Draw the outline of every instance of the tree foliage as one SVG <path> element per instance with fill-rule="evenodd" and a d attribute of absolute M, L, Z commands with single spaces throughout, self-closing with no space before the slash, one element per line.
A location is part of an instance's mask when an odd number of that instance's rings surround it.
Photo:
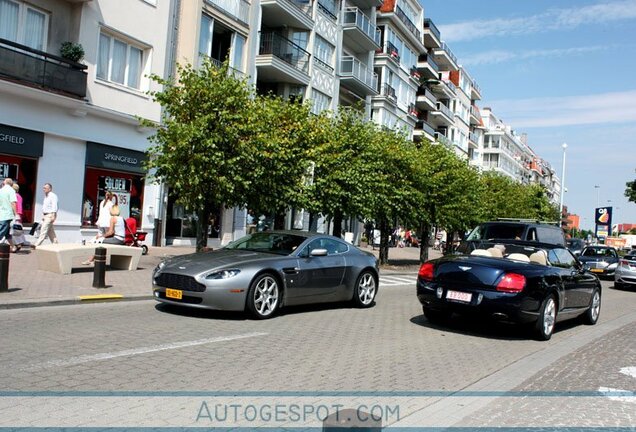
<path fill-rule="evenodd" d="M 636 203 L 636 179 L 634 180 L 626 183 L 626 186 L 625 195 L 628 199 L 628 201 Z"/>

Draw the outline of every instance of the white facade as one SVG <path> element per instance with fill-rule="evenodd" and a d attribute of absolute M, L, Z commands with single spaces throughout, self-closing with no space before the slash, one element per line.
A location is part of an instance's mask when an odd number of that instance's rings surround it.
<path fill-rule="evenodd" d="M 0 144 L 0 162 L 9 165 L 21 186 L 29 223 L 40 220 L 43 197 L 42 184 L 50 182 L 59 198 L 59 213 L 55 225 L 60 242 L 77 242 L 93 238 L 97 231 L 95 226 L 97 202 L 102 191 L 99 185 L 116 186 L 123 215 L 136 217 L 139 229 L 149 232 L 148 242 L 152 242 L 159 203 L 159 188 L 143 178 L 140 162 L 147 147 L 150 131 L 140 128 L 136 115 L 158 122 L 161 109 L 144 92 L 159 89 L 143 76 L 151 72 L 164 76 L 167 60 L 167 43 L 172 1 L 149 2 L 141 0 L 129 1 L 98 0 L 78 3 L 59 0 L 36 0 L 29 3 L 10 0 L 9 14 L 14 6 L 21 10 L 33 8 L 45 19 L 33 21 L 28 31 L 43 35 L 38 48 L 52 56 L 46 57 L 29 50 L 36 47 L 32 41 L 17 34 L 1 34 L 5 42 L 0 43 L 6 62 L 0 61 L 3 70 L 11 69 L 10 56 L 16 56 L 22 60 L 22 68 L 8 71 L 16 77 L 11 80 L 0 80 L 0 128 L 17 143 L 22 141 L 22 146 Z M 82 73 L 80 66 L 59 59 L 60 46 L 65 40 L 81 44 L 85 52 L 82 62 L 86 67 Z M 46 66 L 45 78 L 33 72 Z"/>

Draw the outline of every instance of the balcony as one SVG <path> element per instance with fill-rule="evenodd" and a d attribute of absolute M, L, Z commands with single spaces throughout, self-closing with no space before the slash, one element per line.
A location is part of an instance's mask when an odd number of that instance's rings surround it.
<path fill-rule="evenodd" d="M 424 88 L 420 88 L 417 93 L 416 98 L 416 104 L 420 109 L 428 111 L 432 111 L 437 109 L 437 105 L 438 101 L 437 99 L 429 89 Z"/>
<path fill-rule="evenodd" d="M 418 118 L 419 114 L 419 112 L 416 107 L 415 104 L 412 103 L 408 105 L 407 114 L 412 117 L 416 119 Z"/>
<path fill-rule="evenodd" d="M 473 146 L 478 147 L 479 143 L 479 137 L 476 133 L 472 132 L 470 132 L 469 135 L 469 143 L 475 145 Z"/>
<path fill-rule="evenodd" d="M 366 52 L 375 50 L 381 47 L 381 38 L 380 31 L 376 26 L 372 24 L 369 18 L 357 8 L 350 7 L 345 9 L 342 22 L 343 32 L 343 43 L 352 48 L 357 52 Z"/>
<path fill-rule="evenodd" d="M 481 118 L 479 110 L 476 105 L 471 105 L 470 110 L 470 124 L 473 125 L 480 125 L 481 123 Z"/>
<path fill-rule="evenodd" d="M 471 97 L 471 99 L 476 100 L 481 100 L 481 90 L 479 86 L 477 84 L 475 80 L 472 80 Z"/>
<path fill-rule="evenodd" d="M 420 71 L 425 79 L 437 78 L 439 75 L 439 67 L 433 58 L 433 57 L 427 54 L 423 54 L 418 57 L 418 62 L 417 66 Z"/>
<path fill-rule="evenodd" d="M 87 79 L 87 66 L 73 62 L 51 54 L 24 46 L 5 39 L 0 39 L 0 79 L 18 82 L 22 84 L 73 97 L 82 98 L 86 97 Z"/>
<path fill-rule="evenodd" d="M 434 93 L 438 95 L 442 98 L 451 99 L 455 97 L 457 93 L 457 89 L 455 85 L 451 81 L 447 80 L 432 80 L 429 82 L 429 86 Z"/>
<path fill-rule="evenodd" d="M 395 2 L 385 2 L 383 6 L 378 11 L 377 19 L 384 18 L 390 20 L 393 25 L 402 33 L 403 33 L 407 41 L 414 47 L 416 52 L 424 52 L 425 48 L 420 30 L 419 30 L 417 25 L 411 20 L 400 6 L 396 5 Z"/>
<path fill-rule="evenodd" d="M 427 48 L 439 48 L 441 45 L 441 35 L 439 30 L 430 18 L 424 18 L 424 43 Z"/>
<path fill-rule="evenodd" d="M 421 74 L 417 67 L 418 66 L 412 66 L 409 72 L 409 75 L 412 80 L 419 86 L 422 75 Z"/>
<path fill-rule="evenodd" d="M 333 0 L 318 0 L 318 9 L 331 18 L 332 20 L 337 21 L 339 12 L 338 7 Z"/>
<path fill-rule="evenodd" d="M 398 48 L 395 45 L 388 41 L 386 41 L 384 47 L 376 51 L 376 58 L 380 56 L 386 56 L 392 60 L 399 65 L 400 61 L 400 56 Z"/>
<path fill-rule="evenodd" d="M 260 39 L 259 54 L 256 58 L 256 65 L 258 69 L 258 80 L 267 82 L 271 81 L 286 82 L 304 85 L 308 85 L 310 80 L 308 73 L 309 66 L 310 54 L 298 45 L 276 33 L 268 32 L 260 33 Z"/>
<path fill-rule="evenodd" d="M 356 58 L 350 56 L 346 56 L 341 59 L 340 68 L 340 79 L 341 85 L 361 95 L 377 95 L 377 74 L 369 69 Z"/>
<path fill-rule="evenodd" d="M 348 3 L 352 4 L 362 9 L 366 9 L 375 8 L 382 6 L 383 2 L 383 0 L 349 0 Z"/>
<path fill-rule="evenodd" d="M 454 115 L 452 111 L 445 105 L 441 102 L 437 102 L 436 110 L 431 111 L 431 114 L 436 121 L 440 124 L 449 126 L 454 123 Z"/>
<path fill-rule="evenodd" d="M 314 22 L 311 16 L 312 8 L 312 3 L 293 0 L 261 0 L 262 16 L 262 27 L 274 28 L 285 27 L 294 27 L 308 30 L 312 30 L 314 26 Z"/>
<path fill-rule="evenodd" d="M 395 89 L 391 86 L 386 83 L 382 85 L 381 90 L 381 96 L 385 98 L 392 103 L 395 104 L 397 103 L 397 97 Z"/>
<path fill-rule="evenodd" d="M 453 145 L 449 138 L 444 135 L 443 133 L 439 132 L 435 132 L 435 141 L 445 146 L 452 149 Z"/>
<path fill-rule="evenodd" d="M 433 53 L 435 60 L 442 70 L 449 71 L 453 71 L 458 70 L 458 65 L 456 56 L 452 52 L 446 43 L 442 43 L 440 48 L 436 48 Z"/>
<path fill-rule="evenodd" d="M 206 0 L 206 2 L 222 12 L 239 21 L 245 25 L 249 25 L 249 20 L 250 4 L 245 0 Z"/>
<path fill-rule="evenodd" d="M 434 128 L 424 120 L 418 120 L 415 125 L 413 133 L 415 139 L 420 140 L 423 138 L 427 139 L 432 142 L 434 142 L 436 133 Z"/>

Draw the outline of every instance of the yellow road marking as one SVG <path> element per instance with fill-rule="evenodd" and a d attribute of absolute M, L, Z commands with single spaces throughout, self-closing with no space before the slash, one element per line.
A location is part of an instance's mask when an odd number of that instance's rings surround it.
<path fill-rule="evenodd" d="M 124 295 L 118 294 L 100 294 L 98 295 L 86 295 L 78 296 L 78 299 L 83 301 L 84 300 L 96 300 L 117 299 L 122 299 Z"/>

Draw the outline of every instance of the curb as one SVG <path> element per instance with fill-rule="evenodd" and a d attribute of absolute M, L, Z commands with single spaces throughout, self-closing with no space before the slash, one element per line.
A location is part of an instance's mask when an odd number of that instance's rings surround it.
<path fill-rule="evenodd" d="M 127 297 L 120 294 L 104 294 L 102 295 L 95 295 L 79 296 L 73 299 L 51 300 L 46 300 L 40 301 L 36 300 L 17 303 L 12 303 L 0 304 L 0 310 L 18 309 L 51 306 L 59 306 L 83 304 L 109 303 L 135 301 L 155 299 L 152 295 L 134 296 Z"/>

